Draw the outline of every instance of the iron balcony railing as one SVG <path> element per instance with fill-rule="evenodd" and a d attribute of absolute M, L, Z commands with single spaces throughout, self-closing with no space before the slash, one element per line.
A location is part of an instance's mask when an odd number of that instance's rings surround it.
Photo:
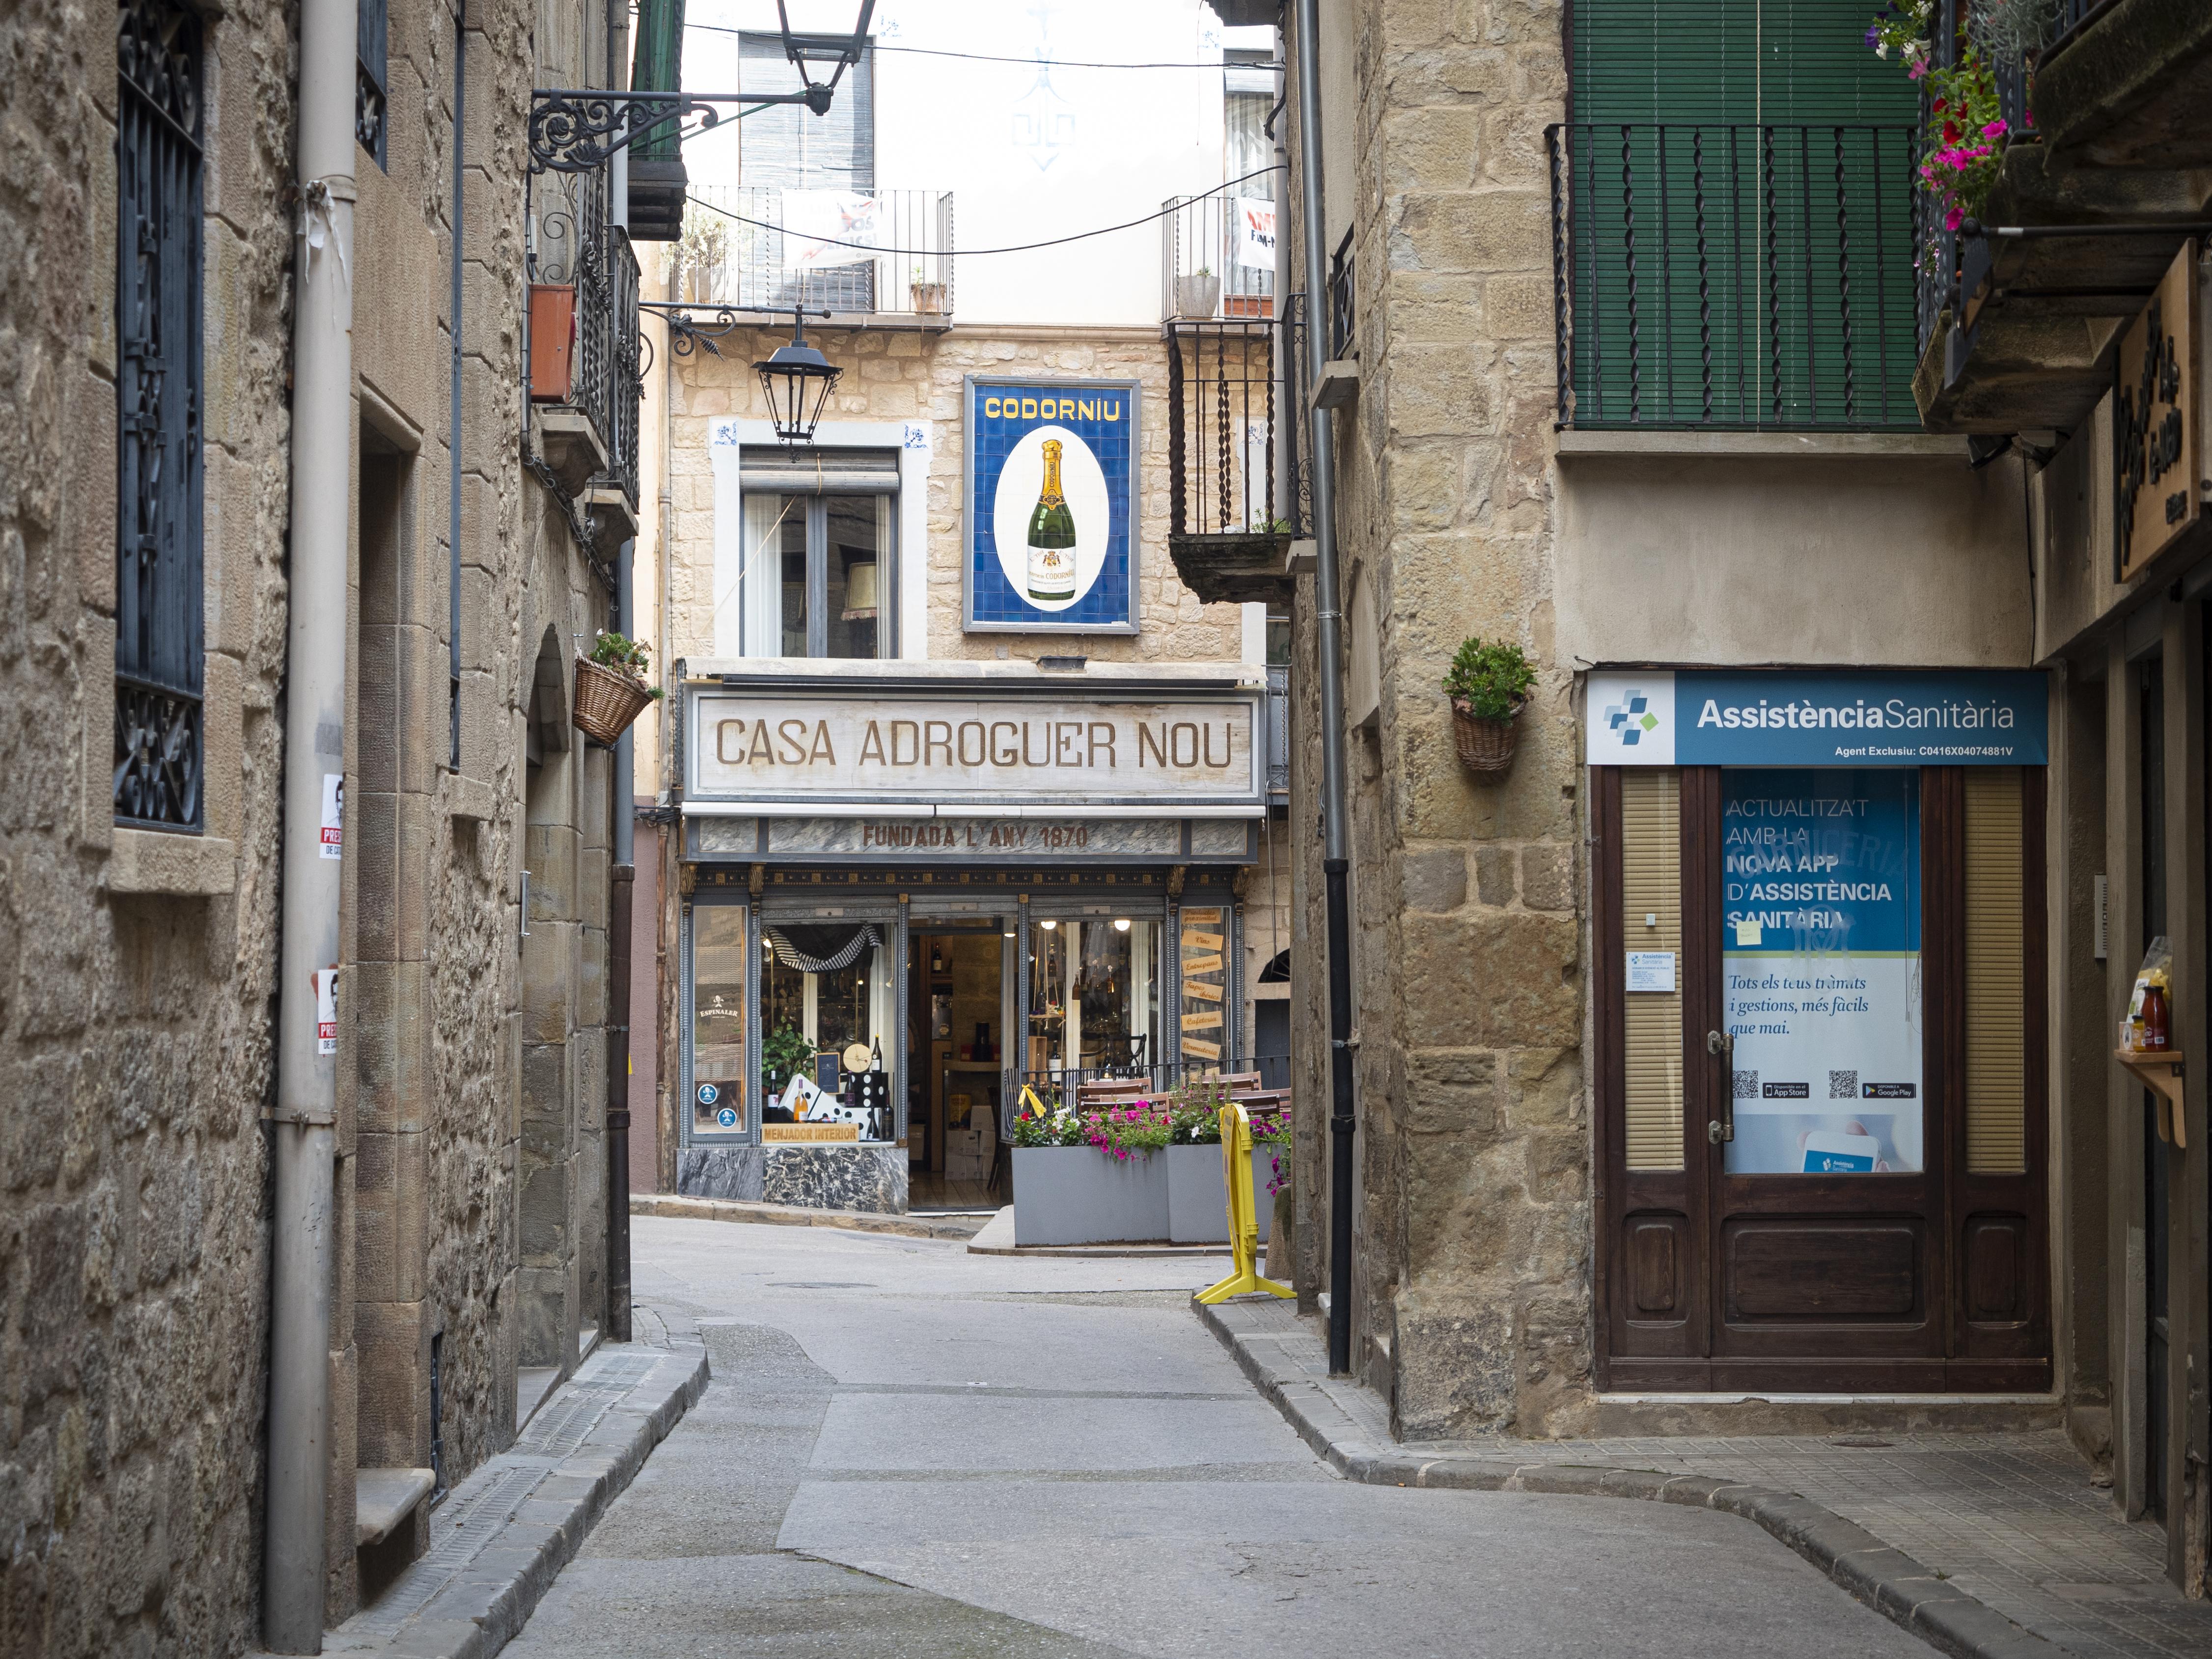
<path fill-rule="evenodd" d="M 618 486 L 634 511 L 639 492 L 639 412 L 642 380 L 642 338 L 640 328 L 640 269 L 625 231 L 611 222 L 609 169 L 603 167 L 590 172 L 550 174 L 534 186 L 532 281 L 574 287 L 574 368 L 565 404 L 589 416 L 608 454 L 607 469 L 588 487 Z"/>
<path fill-rule="evenodd" d="M 1289 705 L 1289 665 L 1278 664 L 1267 667 L 1266 744 L 1267 787 L 1270 799 L 1287 799 L 1290 787 L 1291 752 Z"/>
<path fill-rule="evenodd" d="M 1911 258 L 1915 241 L 1917 134 L 1911 126 L 1583 122 L 1546 129 L 1552 191 L 1559 423 L 1576 428 L 1918 429 L 1911 381 L 1917 355 Z"/>
<path fill-rule="evenodd" d="M 1164 202 L 1161 228 L 1163 319 L 1261 319 L 1274 315 L 1274 202 L 1264 198 L 1214 194 L 1200 197 L 1173 196 Z"/>
<path fill-rule="evenodd" d="M 1173 321 L 1168 323 L 1168 399 L 1171 536 L 1296 534 L 1277 481 L 1276 326 L 1270 320 Z"/>
<path fill-rule="evenodd" d="M 954 197 L 951 191 L 910 190 L 862 191 L 702 186 L 690 192 L 698 204 L 686 217 L 684 297 L 696 303 L 772 311 L 798 307 L 836 313 L 951 316 L 954 301 Z"/>

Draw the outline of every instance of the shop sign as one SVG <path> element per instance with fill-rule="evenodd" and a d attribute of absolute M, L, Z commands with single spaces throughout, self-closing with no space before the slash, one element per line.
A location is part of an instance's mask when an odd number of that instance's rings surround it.
<path fill-rule="evenodd" d="M 1137 380 L 1021 380 L 969 377 L 965 390 L 965 626 L 969 632 L 1137 633 L 1138 542 L 1131 523 L 1140 401 Z"/>
<path fill-rule="evenodd" d="M 1923 1097 L 1918 774 L 1917 770 L 1729 769 L 1723 778 L 1724 1017 L 1733 1042 L 1730 1082 L 1735 1134 L 1725 1151 L 1728 1173 L 1865 1174 L 1922 1170 Z"/>
<path fill-rule="evenodd" d="M 2042 672 L 1744 672 L 1601 671 L 1589 675 L 1585 714 L 1587 763 L 1598 766 L 1741 766 L 1897 767 L 2047 764 L 2047 686 Z"/>
<path fill-rule="evenodd" d="M 2202 501 L 2194 404 L 2197 243 L 2185 242 L 2146 307 L 2123 336 L 2118 354 L 2114 422 L 2116 580 L 2127 582 L 2197 519 Z"/>
<path fill-rule="evenodd" d="M 764 1123 L 761 1129 L 762 1141 L 766 1144 L 855 1144 L 859 1139 L 859 1125 L 848 1122 L 795 1122 L 792 1123 Z"/>
<path fill-rule="evenodd" d="M 715 801 L 896 803 L 1036 807 L 1090 804 L 1172 803 L 1171 811 L 1204 805 L 1260 805 L 1264 781 L 1257 744 L 1257 692 L 1170 701 L 1079 701 L 1066 696 L 1007 698 L 908 692 L 890 687 L 861 694 L 785 688 L 759 690 L 701 688 L 691 696 L 689 799 Z"/>

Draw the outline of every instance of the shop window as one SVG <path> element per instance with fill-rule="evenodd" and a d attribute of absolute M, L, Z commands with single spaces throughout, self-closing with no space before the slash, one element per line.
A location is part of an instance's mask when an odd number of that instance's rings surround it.
<path fill-rule="evenodd" d="M 2026 1170 L 2026 1062 L 2025 832 L 2021 776 L 2017 769 L 1991 767 L 1967 773 L 1965 798 L 1965 1013 L 1967 1170 L 1973 1174 L 2018 1173 Z"/>
<path fill-rule="evenodd" d="M 894 990 L 890 956 L 877 924 L 770 925 L 763 928 L 761 988 L 763 1121 L 786 1121 L 796 1110 L 781 1103 L 794 1077 L 801 1074 L 827 1089 L 836 1082 L 822 1083 L 816 1056 L 840 1056 L 857 1044 L 889 1068 L 896 1059 L 891 1025 Z M 866 1126 L 862 1139 L 890 1139 L 891 1125 L 879 1122 Z"/>
<path fill-rule="evenodd" d="M 1138 1071 L 1157 1063 L 1160 1018 L 1158 976 L 1159 921 L 1125 916 L 1110 918 L 1038 918 L 1031 928 L 1026 1070 L 1036 1073 Z"/>
<path fill-rule="evenodd" d="M 1678 773 L 1656 769 L 1630 771 L 1621 778 L 1622 928 L 1628 954 L 1625 1045 L 1626 1147 L 1630 1169 L 1678 1170 L 1684 1167 L 1681 947 L 1680 792 Z"/>
<path fill-rule="evenodd" d="M 739 905 L 699 905 L 692 910 L 692 1087 L 695 1134 L 739 1133 L 748 1128 L 746 978 L 750 958 L 747 943 L 747 910 Z"/>

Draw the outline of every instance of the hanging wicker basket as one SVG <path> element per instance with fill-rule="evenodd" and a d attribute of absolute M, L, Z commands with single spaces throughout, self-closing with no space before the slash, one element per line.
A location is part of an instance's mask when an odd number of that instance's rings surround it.
<path fill-rule="evenodd" d="M 573 724 L 594 740 L 611 747 L 653 699 L 650 690 L 623 673 L 580 656 L 577 659 Z"/>
<path fill-rule="evenodd" d="M 1469 702 L 1462 697 L 1451 698 L 1455 743 L 1459 760 L 1471 771 L 1486 775 L 1501 772 L 1509 768 L 1516 749 L 1517 720 L 1514 714 L 1501 718 L 1485 718 L 1474 715 Z"/>

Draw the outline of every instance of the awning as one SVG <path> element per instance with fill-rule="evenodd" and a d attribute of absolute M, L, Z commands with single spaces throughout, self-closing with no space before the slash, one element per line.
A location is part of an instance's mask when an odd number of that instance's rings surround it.
<path fill-rule="evenodd" d="M 850 965 L 866 951 L 881 946 L 882 938 L 875 925 L 863 924 L 854 927 L 838 925 L 812 925 L 767 927 L 763 930 L 777 960 L 790 969 L 810 973 L 834 972 Z"/>

